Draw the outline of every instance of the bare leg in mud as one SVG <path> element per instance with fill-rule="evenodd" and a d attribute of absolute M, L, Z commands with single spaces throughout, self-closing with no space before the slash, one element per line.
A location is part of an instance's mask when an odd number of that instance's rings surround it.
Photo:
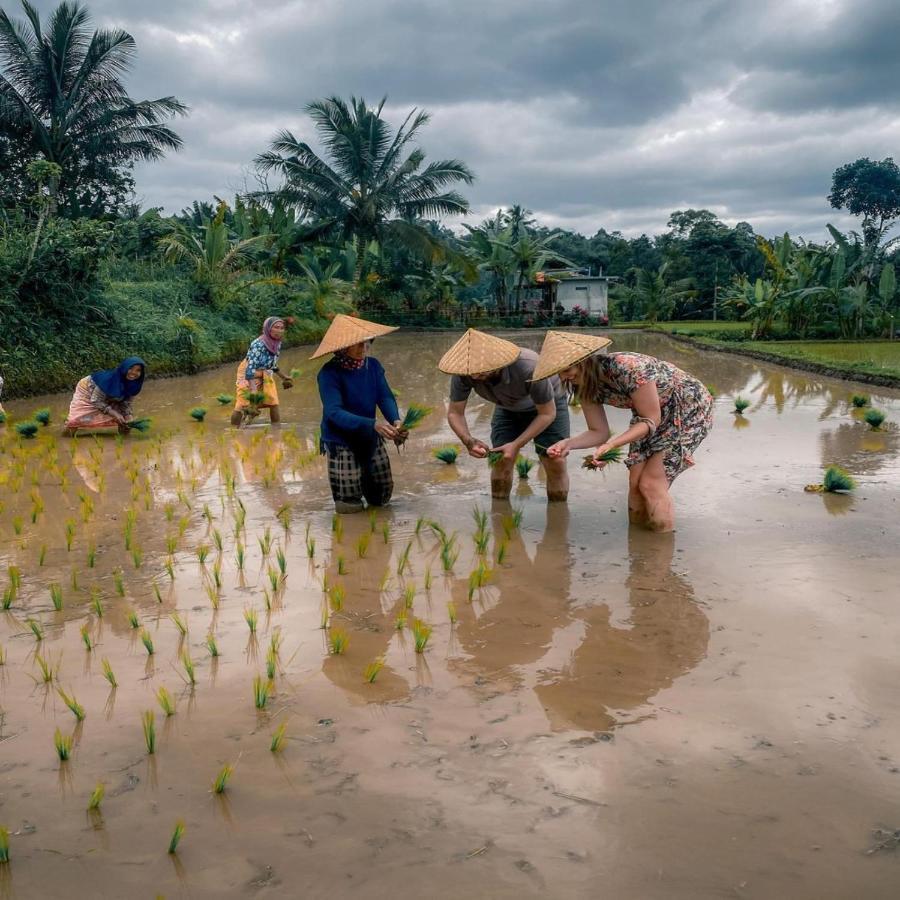
<path fill-rule="evenodd" d="M 539 458 L 546 474 L 547 502 L 565 502 L 568 496 L 569 486 L 569 477 L 565 458 L 553 459 L 542 453 Z"/>
<path fill-rule="evenodd" d="M 491 492 L 493 499 L 506 500 L 509 498 L 512 488 L 513 482 L 513 469 L 514 465 L 513 461 L 505 459 L 501 459 L 491 468 Z"/>
<path fill-rule="evenodd" d="M 645 462 L 634 466 L 630 469 L 629 517 L 633 524 L 643 524 L 653 531 L 664 533 L 674 531 L 674 510 L 663 462 L 664 453 L 656 453 Z"/>
<path fill-rule="evenodd" d="M 280 407 L 276 405 L 269 408 L 270 418 L 270 422 L 273 424 L 277 424 L 281 422 L 280 413 Z"/>

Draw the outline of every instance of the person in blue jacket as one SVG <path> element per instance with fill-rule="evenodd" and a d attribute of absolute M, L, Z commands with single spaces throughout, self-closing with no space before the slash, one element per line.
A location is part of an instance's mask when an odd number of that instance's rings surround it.
<path fill-rule="evenodd" d="M 319 371 L 317 382 L 323 406 L 320 450 L 327 456 L 329 481 L 337 513 L 361 512 L 366 506 L 382 506 L 388 503 L 393 491 L 393 478 L 385 441 L 391 441 L 399 445 L 406 439 L 395 398 L 388 384 L 383 367 L 377 359 L 368 355 L 371 341 L 397 329 L 349 316 L 337 314 L 311 360 L 332 353 L 332 357 Z M 376 418 L 379 410 L 384 420 Z"/>

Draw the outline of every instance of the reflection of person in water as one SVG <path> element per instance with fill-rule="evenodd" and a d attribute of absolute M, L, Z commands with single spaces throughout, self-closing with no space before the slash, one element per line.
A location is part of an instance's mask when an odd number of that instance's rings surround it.
<path fill-rule="evenodd" d="M 696 604 L 690 584 L 671 570 L 674 536 L 654 537 L 635 528 L 629 531 L 630 573 L 625 581 L 631 613 L 628 628 L 611 625 L 609 606 L 599 603 L 584 610 L 585 635 L 568 664 L 554 677 L 548 677 L 535 689 L 554 730 L 575 729 L 593 731 L 608 731 L 617 724 L 616 711 L 636 709 L 694 667 L 706 654 L 709 635 L 708 618 Z"/>

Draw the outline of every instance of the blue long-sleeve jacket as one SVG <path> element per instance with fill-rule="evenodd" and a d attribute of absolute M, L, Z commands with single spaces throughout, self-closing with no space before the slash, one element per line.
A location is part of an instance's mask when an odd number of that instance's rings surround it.
<path fill-rule="evenodd" d="M 392 424 L 400 418 L 396 401 L 386 379 L 383 367 L 377 359 L 369 357 L 360 369 L 344 369 L 334 358 L 326 363 L 319 372 L 317 379 L 323 410 L 321 433 L 323 445 L 349 446 L 358 456 L 371 455 L 376 445 L 376 411 L 380 410 L 387 421 Z"/>

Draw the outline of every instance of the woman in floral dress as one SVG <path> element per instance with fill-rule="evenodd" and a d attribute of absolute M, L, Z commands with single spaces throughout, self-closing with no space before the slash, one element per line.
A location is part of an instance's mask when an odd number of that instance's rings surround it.
<path fill-rule="evenodd" d="M 294 382 L 279 372 L 278 361 L 286 326 L 285 320 L 278 317 L 269 317 L 264 322 L 261 335 L 251 342 L 247 354 L 240 364 L 237 372 L 236 381 L 237 396 L 231 422 L 234 427 L 240 427 L 244 420 L 246 412 L 252 411 L 254 415 L 261 409 L 268 408 L 271 423 L 276 424 L 280 421 L 279 397 L 275 381 L 276 375 L 280 378 L 285 389 L 291 388 Z M 260 393 L 264 395 L 263 401 L 257 404 L 251 404 L 248 398 L 251 393 Z"/>
<path fill-rule="evenodd" d="M 666 532 L 674 530 L 674 511 L 669 489 L 675 477 L 694 464 L 692 455 L 713 425 L 713 398 L 700 381 L 668 362 L 634 352 L 598 353 L 610 340 L 595 336 L 557 332 L 549 332 L 533 377 L 545 377 L 558 372 L 561 379 L 572 387 L 583 409 L 589 430 L 550 446 L 547 453 L 553 457 L 565 457 L 571 450 L 593 448 L 597 467 L 603 467 L 600 457 L 612 449 L 631 444 L 625 463 L 629 470 L 629 514 L 631 523 L 645 525 L 655 531 Z M 603 404 L 633 410 L 629 429 L 612 437 Z"/>

